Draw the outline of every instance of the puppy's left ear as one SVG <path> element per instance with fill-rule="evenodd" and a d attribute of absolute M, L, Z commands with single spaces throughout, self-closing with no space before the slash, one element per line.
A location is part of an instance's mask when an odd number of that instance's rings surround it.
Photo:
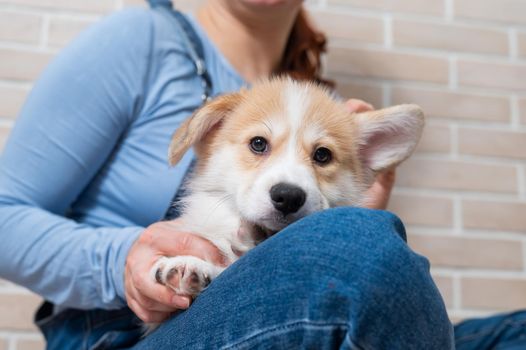
<path fill-rule="evenodd" d="M 425 122 L 423 111 L 418 105 L 400 105 L 379 110 L 354 114 L 359 127 L 359 138 L 360 156 L 366 167 L 375 172 L 377 172 L 388 169 L 397 165 L 409 157 L 416 147 L 421 136 Z"/>
<path fill-rule="evenodd" d="M 241 101 L 242 97 L 241 93 L 233 93 L 220 96 L 207 103 L 199 109 L 179 127 L 173 135 L 168 153 L 170 165 L 175 165 L 183 156 L 187 150 L 195 144 L 205 139 L 207 134 L 215 127 L 219 125 L 223 119 L 229 115 Z"/>

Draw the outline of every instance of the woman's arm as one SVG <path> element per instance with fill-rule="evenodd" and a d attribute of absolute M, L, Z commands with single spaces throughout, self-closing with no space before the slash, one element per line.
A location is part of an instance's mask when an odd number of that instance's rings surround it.
<path fill-rule="evenodd" d="M 129 248 L 142 231 L 142 227 L 93 227 L 78 223 L 65 217 L 70 207 L 111 156 L 127 129 L 141 109 L 150 60 L 153 33 L 150 13 L 142 9 L 115 14 L 84 33 L 57 57 L 40 78 L 23 108 L 0 160 L 0 276 L 29 288 L 54 303 L 77 308 L 114 308 L 125 305 L 123 279 L 125 261 Z"/>

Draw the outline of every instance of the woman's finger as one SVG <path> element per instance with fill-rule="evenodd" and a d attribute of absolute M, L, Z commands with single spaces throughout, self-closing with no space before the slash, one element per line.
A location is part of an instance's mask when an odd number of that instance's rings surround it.
<path fill-rule="evenodd" d="M 373 209 L 381 209 L 385 210 L 387 208 L 391 193 L 395 182 L 396 175 L 395 169 L 390 169 L 385 172 L 377 174 L 375 181 L 371 187 L 367 190 L 366 195 L 367 200 L 366 201 L 365 207 Z"/>
<path fill-rule="evenodd" d="M 180 224 L 175 221 L 168 221 L 158 224 L 152 233 L 151 244 L 153 248 L 167 256 L 174 256 L 189 255 L 194 256 L 218 265 L 225 266 L 226 264 L 225 258 L 221 253 L 218 248 L 209 241 L 199 236 L 185 232 L 181 232 Z"/>
<path fill-rule="evenodd" d="M 152 311 L 172 313 L 181 308 L 179 308 L 173 305 L 167 305 L 159 302 L 144 295 L 134 288 L 130 288 L 131 299 L 132 298 L 144 309 L 148 311 Z"/>
<path fill-rule="evenodd" d="M 147 310 L 140 305 L 135 299 L 131 298 L 128 301 L 128 305 L 133 312 L 145 323 L 160 323 L 170 317 L 171 313 L 169 312 L 160 312 Z"/>
<path fill-rule="evenodd" d="M 357 113 L 365 112 L 369 111 L 374 110 L 374 106 L 362 100 L 358 99 L 349 99 L 346 103 L 346 105 L 352 113 Z"/>

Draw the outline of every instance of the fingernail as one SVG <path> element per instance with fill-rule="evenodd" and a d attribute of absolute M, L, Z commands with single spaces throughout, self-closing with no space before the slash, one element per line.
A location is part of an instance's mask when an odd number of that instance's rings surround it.
<path fill-rule="evenodd" d="M 188 308 L 190 304 L 189 298 L 185 297 L 178 296 L 174 296 L 172 299 L 172 304 L 173 304 L 178 307 L 183 308 Z"/>

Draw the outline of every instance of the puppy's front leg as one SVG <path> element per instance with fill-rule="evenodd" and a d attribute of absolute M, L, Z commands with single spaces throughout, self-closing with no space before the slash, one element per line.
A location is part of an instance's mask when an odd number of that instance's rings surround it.
<path fill-rule="evenodd" d="M 152 268 L 151 273 L 151 278 L 157 282 L 166 286 L 174 290 L 177 294 L 195 297 L 201 293 L 209 284 L 215 278 L 224 270 L 224 267 L 220 267 L 193 256 L 179 256 L 175 257 L 163 257 L 159 258 Z"/>

